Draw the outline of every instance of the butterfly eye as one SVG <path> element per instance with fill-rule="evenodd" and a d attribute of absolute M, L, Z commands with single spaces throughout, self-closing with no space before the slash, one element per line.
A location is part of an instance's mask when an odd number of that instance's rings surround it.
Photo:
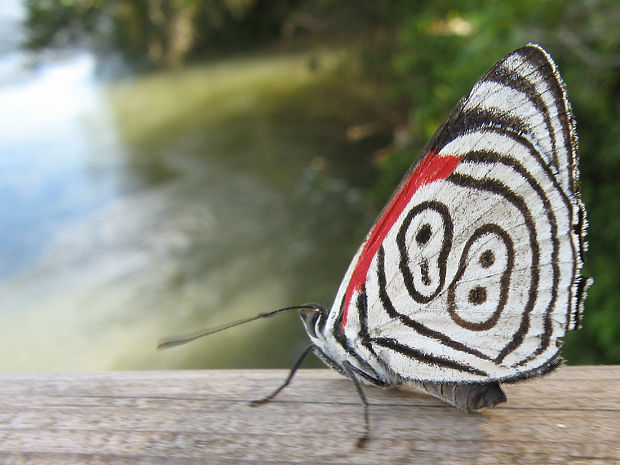
<path fill-rule="evenodd" d="M 431 236 L 431 229 L 430 224 L 426 223 L 419 228 L 419 229 L 415 237 L 415 239 L 419 246 L 424 246 L 429 240 Z"/>
<path fill-rule="evenodd" d="M 317 334 L 316 329 L 322 315 L 320 311 L 312 309 L 313 310 L 303 309 L 298 312 L 304 324 L 305 329 L 309 336 L 313 338 L 317 338 Z"/>

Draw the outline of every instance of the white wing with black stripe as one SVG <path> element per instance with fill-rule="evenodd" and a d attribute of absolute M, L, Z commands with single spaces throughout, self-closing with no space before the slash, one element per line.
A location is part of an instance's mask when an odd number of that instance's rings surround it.
<path fill-rule="evenodd" d="M 528 45 L 502 58 L 474 86 L 470 94 L 460 101 L 425 149 L 421 160 L 412 167 L 356 254 L 340 288 L 327 322 L 333 336 L 332 341 L 370 364 L 376 372 L 394 373 L 403 380 L 459 382 L 521 379 L 547 372 L 560 363 L 559 338 L 577 327 L 589 280 L 580 275 L 585 247 L 585 209 L 580 199 L 575 124 L 563 83 L 550 56 L 537 45 Z"/>

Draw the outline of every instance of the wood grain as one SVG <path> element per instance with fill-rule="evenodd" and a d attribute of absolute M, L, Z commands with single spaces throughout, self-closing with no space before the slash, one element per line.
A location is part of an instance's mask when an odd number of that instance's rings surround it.
<path fill-rule="evenodd" d="M 300 370 L 291 385 L 272 402 L 252 408 L 247 401 L 267 394 L 286 377 L 286 370 L 227 370 L 83 373 L 3 373 L 0 377 L 0 464 L 224 464 L 237 463 L 268 464 L 301 463 L 344 464 L 404 463 L 541 464 L 579 463 L 596 464 L 620 463 L 620 366 L 599 367 L 564 367 L 543 379 L 503 386 L 509 402 L 482 414 L 464 414 L 422 394 L 365 388 L 370 404 L 371 438 L 362 450 L 354 446 L 363 429 L 362 408 L 353 384 L 330 370 Z"/>

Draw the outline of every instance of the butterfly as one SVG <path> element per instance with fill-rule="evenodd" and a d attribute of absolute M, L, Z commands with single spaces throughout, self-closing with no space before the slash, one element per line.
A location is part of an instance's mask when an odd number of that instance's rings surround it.
<path fill-rule="evenodd" d="M 560 365 L 561 338 L 578 327 L 590 279 L 580 275 L 586 249 L 586 213 L 580 194 L 575 122 L 562 79 L 550 55 L 538 45 L 530 44 L 503 57 L 477 81 L 469 94 L 458 102 L 407 173 L 354 256 L 330 309 L 318 304 L 284 308 L 185 337 L 164 341 L 159 347 L 169 347 L 260 318 L 268 317 L 290 310 L 297 310 L 311 342 L 296 360 L 285 383 L 257 404 L 270 400 L 287 385 L 307 354 L 314 353 L 326 364 L 353 381 L 364 405 L 366 433 L 362 441 L 369 436 L 368 405 L 361 383 L 382 387 L 414 387 L 464 411 L 475 411 L 507 400 L 499 384 L 543 375 Z"/>

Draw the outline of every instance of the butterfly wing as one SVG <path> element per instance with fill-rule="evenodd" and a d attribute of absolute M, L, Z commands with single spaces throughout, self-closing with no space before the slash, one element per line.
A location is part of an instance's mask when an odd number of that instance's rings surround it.
<path fill-rule="evenodd" d="M 356 350 L 404 380 L 453 382 L 521 379 L 547 372 L 559 363 L 559 340 L 569 330 L 577 328 L 588 281 L 580 275 L 585 245 L 585 211 L 580 199 L 574 121 L 563 83 L 550 56 L 537 45 L 528 45 L 502 58 L 474 86 L 470 94 L 459 102 L 424 150 L 422 159 L 409 171 L 354 258 L 336 299 L 339 309 L 338 324 L 346 339 L 358 341 Z"/>

